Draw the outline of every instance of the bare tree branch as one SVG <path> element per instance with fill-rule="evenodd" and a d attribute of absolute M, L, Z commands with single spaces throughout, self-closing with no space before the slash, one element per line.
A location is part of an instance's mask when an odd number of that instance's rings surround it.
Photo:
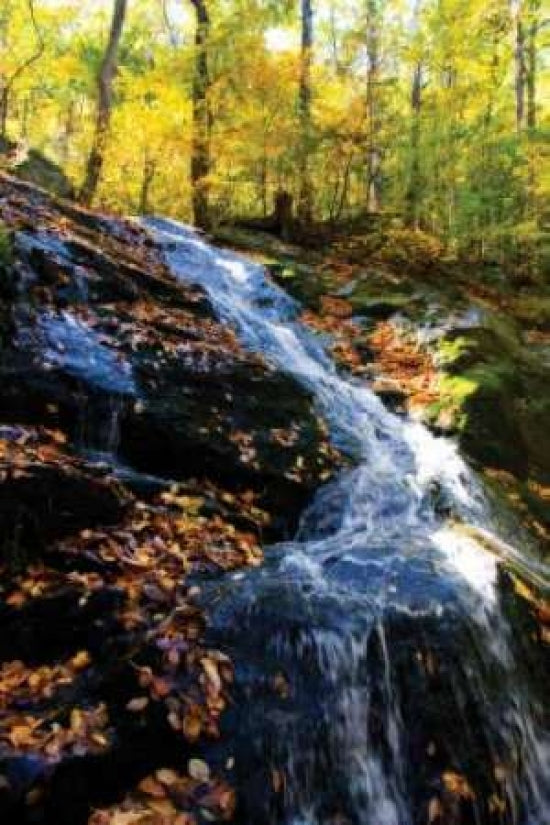
<path fill-rule="evenodd" d="M 45 44 L 42 33 L 38 25 L 36 18 L 34 4 L 34 0 L 27 0 L 29 12 L 37 43 L 36 50 L 28 59 L 18 66 L 11 76 L 4 82 L 4 89 L 9 93 L 17 79 L 36 62 L 40 59 L 44 52 L 45 48 Z"/>
<path fill-rule="evenodd" d="M 168 4 L 167 0 L 160 0 L 163 18 L 166 29 L 169 35 L 171 45 L 175 48 L 178 44 L 178 36 L 170 17 L 168 9 Z"/>

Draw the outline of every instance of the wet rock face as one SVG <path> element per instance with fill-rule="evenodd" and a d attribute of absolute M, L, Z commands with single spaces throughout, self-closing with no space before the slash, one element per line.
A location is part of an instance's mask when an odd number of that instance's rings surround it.
<path fill-rule="evenodd" d="M 118 482 L 101 472 L 93 471 L 77 458 L 63 455 L 59 449 L 59 436 L 25 430 L 20 427 L 0 427 L 0 519 L 2 526 L 1 546 L 3 558 L 16 567 L 30 554 L 36 556 L 52 541 L 98 523 L 113 524 L 121 519 L 132 498 Z"/>
<path fill-rule="evenodd" d="M 149 247 L 147 237 L 135 226 L 56 206 L 40 194 L 4 180 L 4 194 L 0 206 L 5 222 L 14 228 L 15 261 L 10 276 L 13 333 L 0 359 L 2 390 L 0 414 L 7 420 L 61 427 L 74 440 L 86 440 L 86 431 L 96 431 L 87 447 L 110 450 L 109 429 L 123 458 L 138 469 L 176 479 L 206 475 L 234 488 L 270 489 L 265 495 L 275 516 L 283 504 L 290 525 L 319 481 L 328 475 L 333 458 L 319 447 L 327 438 L 314 413 L 309 395 L 290 378 L 267 367 L 260 358 L 243 351 L 232 332 L 217 323 L 201 290 L 178 284 L 165 270 L 156 251 Z"/>
<path fill-rule="evenodd" d="M 202 290 L 179 284 L 167 270 L 148 236 L 138 227 L 57 202 L 30 186 L 3 175 L 0 179 L 0 219 L 10 236 L 10 256 L 0 264 L 0 820 L 77 825 L 87 823 L 93 808 L 111 807 L 149 776 L 143 788 L 129 797 L 121 818 L 163 796 L 185 823 L 229 820 L 235 804 L 226 762 L 215 763 L 208 775 L 188 758 L 208 753 L 208 741 L 217 737 L 233 679 L 231 661 L 204 643 L 205 618 L 193 591 L 205 578 L 261 562 L 260 540 L 292 531 L 303 505 L 338 462 L 308 395 L 295 381 L 242 349 L 232 331 L 218 322 Z M 94 822 L 111 821 L 99 811 Z"/>
<path fill-rule="evenodd" d="M 307 603 L 301 601 L 300 583 L 287 575 L 277 584 L 277 561 L 267 558 L 268 576 L 259 571 L 251 587 L 215 604 L 210 632 L 227 650 L 239 649 L 236 701 L 226 716 L 235 745 L 241 792 L 239 815 L 241 821 L 278 823 L 301 820 L 306 810 L 312 821 L 323 823 L 354 823 L 386 821 L 441 825 L 467 825 L 477 821 L 493 825 L 524 821 L 525 811 L 515 807 L 513 755 L 520 739 L 518 719 L 510 716 L 506 707 L 506 670 L 496 648 L 488 658 L 484 635 L 495 632 L 488 624 L 483 633 L 456 601 L 437 611 L 428 608 L 442 594 L 420 565 L 412 574 L 422 607 L 415 611 L 397 602 L 376 616 L 365 615 L 360 594 L 353 604 L 353 589 L 338 597 L 335 583 L 320 596 L 309 591 Z M 523 644 L 517 633 L 511 641 L 520 671 L 525 674 L 539 702 L 544 702 L 544 646 L 534 656 L 531 644 Z M 510 580 L 503 574 L 498 597 L 503 612 L 518 610 Z M 527 640 L 536 627 L 525 605 L 520 605 L 516 621 L 524 623 Z"/>

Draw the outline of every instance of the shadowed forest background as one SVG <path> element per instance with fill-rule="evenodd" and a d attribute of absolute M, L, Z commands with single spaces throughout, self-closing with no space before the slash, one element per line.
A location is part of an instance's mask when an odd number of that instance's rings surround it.
<path fill-rule="evenodd" d="M 4 141 L 12 141 L 10 165 L 25 163 L 25 147 L 33 146 L 61 167 L 81 201 L 124 213 L 162 213 L 210 227 L 238 219 L 276 217 L 280 222 L 291 209 L 299 225 L 360 223 L 369 215 L 383 215 L 396 232 L 405 227 L 424 232 L 414 242 L 445 253 L 510 262 L 519 258 L 538 269 L 548 253 L 548 159 L 549 109 L 543 105 L 550 88 L 548 54 L 550 27 L 540 0 L 414 0 L 328 0 L 293 2 L 234 0 L 78 2 L 54 0 L 3 0 L 0 15 L 1 130 Z"/>

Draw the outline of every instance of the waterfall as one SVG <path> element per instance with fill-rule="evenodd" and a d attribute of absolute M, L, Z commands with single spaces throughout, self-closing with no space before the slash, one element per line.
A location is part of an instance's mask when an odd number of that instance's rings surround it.
<path fill-rule="evenodd" d="M 502 582 L 501 566 L 507 555 L 519 562 L 523 556 L 498 534 L 484 489 L 450 440 L 436 437 L 420 424 L 390 413 L 367 385 L 339 374 L 322 341 L 299 323 L 299 305 L 270 281 L 262 267 L 233 253 L 213 247 L 191 229 L 172 221 L 156 219 L 146 222 L 176 278 L 203 286 L 221 320 L 234 327 L 242 343 L 307 387 L 331 430 L 335 444 L 355 457 L 355 466 L 322 489 L 304 514 L 296 540 L 272 548 L 265 565 L 224 596 L 217 593 L 214 618 L 219 634 L 241 664 L 242 697 L 256 696 L 236 717 L 235 728 L 242 741 L 240 781 L 245 815 L 250 823 L 393 825 L 491 823 L 546 825 L 550 822 L 550 743 L 543 716 L 544 687 L 538 684 L 529 634 L 509 614 L 514 597 Z M 275 698 L 265 685 L 268 673 L 285 675 L 289 696 Z M 536 577 L 544 574 L 542 567 L 523 562 Z"/>

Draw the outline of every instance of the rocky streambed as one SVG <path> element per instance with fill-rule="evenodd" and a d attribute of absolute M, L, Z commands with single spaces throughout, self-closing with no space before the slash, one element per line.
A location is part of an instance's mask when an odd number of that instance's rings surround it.
<path fill-rule="evenodd" d="M 358 281 L 311 296 L 320 284 L 306 278 L 291 284 L 305 306 L 279 288 L 260 265 L 220 248 L 176 222 L 156 220 L 144 227 L 79 209 L 5 176 L 0 179 L 1 260 L 0 329 L 0 504 L 2 553 L 0 619 L 0 812 L 7 821 L 63 825 L 189 825 L 219 821 L 345 825 L 546 825 L 550 815 L 547 685 L 549 615 L 544 596 L 546 571 L 521 526 L 463 459 L 454 441 L 435 436 L 411 414 L 416 401 L 433 416 L 435 429 L 456 432 L 457 404 L 443 402 L 432 352 L 397 329 L 395 300 L 367 301 L 365 327 L 357 323 Z M 289 279 L 277 264 L 271 274 L 285 285 Z"/>

